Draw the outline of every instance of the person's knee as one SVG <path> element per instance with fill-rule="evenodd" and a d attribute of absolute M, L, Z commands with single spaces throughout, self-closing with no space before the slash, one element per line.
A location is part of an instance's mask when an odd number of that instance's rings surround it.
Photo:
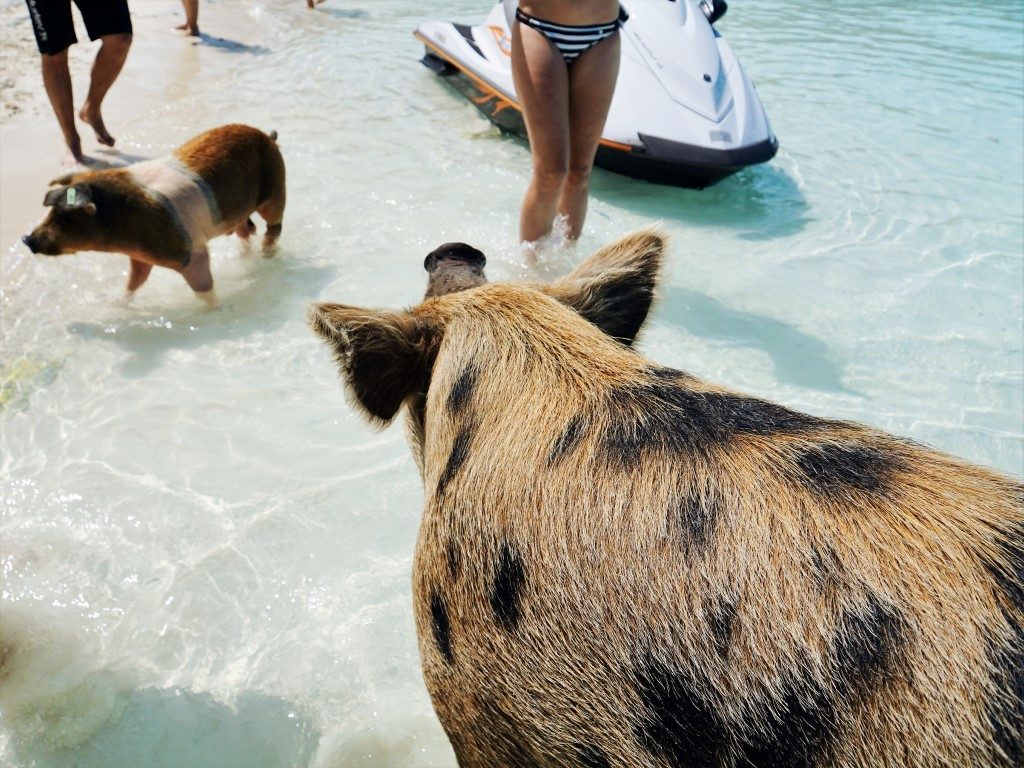
<path fill-rule="evenodd" d="M 41 54 L 42 63 L 44 68 L 66 68 L 68 60 L 68 47 L 59 52 L 51 54 Z"/>
<path fill-rule="evenodd" d="M 570 166 L 566 174 L 566 179 L 565 183 L 568 188 L 578 189 L 588 187 L 593 166 L 591 162 L 576 164 Z"/>
<path fill-rule="evenodd" d="M 104 50 L 116 55 L 126 55 L 131 45 L 133 37 L 131 33 L 119 33 L 103 36 L 102 39 L 102 45 Z"/>
<path fill-rule="evenodd" d="M 561 190 L 565 184 L 568 170 L 565 166 L 558 164 L 546 164 L 543 166 L 535 167 L 533 172 L 534 182 L 535 186 L 540 193 L 551 196 L 556 196 Z"/>

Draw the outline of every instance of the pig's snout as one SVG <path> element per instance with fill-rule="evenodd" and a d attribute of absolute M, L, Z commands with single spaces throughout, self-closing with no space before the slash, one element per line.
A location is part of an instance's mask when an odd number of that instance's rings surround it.
<path fill-rule="evenodd" d="M 464 243 L 446 243 L 428 254 L 424 262 L 424 268 L 428 271 L 429 275 L 426 297 L 433 297 L 476 287 L 487 282 L 483 269 L 486 263 L 486 258 L 482 252 Z"/>
<path fill-rule="evenodd" d="M 21 238 L 23 243 L 29 248 L 32 253 L 41 255 L 54 256 L 62 255 L 64 251 L 58 242 L 46 233 L 42 233 L 38 230 L 26 234 Z"/>

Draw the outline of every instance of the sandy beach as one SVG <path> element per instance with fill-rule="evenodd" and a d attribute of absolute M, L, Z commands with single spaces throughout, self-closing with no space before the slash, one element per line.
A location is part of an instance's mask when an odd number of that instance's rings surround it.
<path fill-rule="evenodd" d="M 134 41 L 125 66 L 103 105 L 106 124 L 118 142 L 112 150 L 98 144 L 89 126 L 78 121 L 85 153 L 99 165 L 120 165 L 166 153 L 190 134 L 186 124 L 190 76 L 215 76 L 202 66 L 212 52 L 256 50 L 261 43 L 260 27 L 252 22 L 253 7 L 228 2 L 204 3 L 201 28 L 221 31 L 221 37 L 211 32 L 198 40 L 186 37 L 172 28 L 183 20 L 181 4 L 173 0 L 148 0 L 132 4 Z M 43 215 L 42 199 L 48 181 L 72 167 L 42 84 L 39 56 L 24 2 L 7 1 L 0 8 L 0 154 L 0 241 L 8 248 Z M 70 48 L 69 58 L 77 109 L 88 86 L 89 68 L 100 44 L 90 41 L 79 16 L 74 15 L 79 43 Z M 307 12 L 303 3 L 296 3 L 296 12 Z"/>

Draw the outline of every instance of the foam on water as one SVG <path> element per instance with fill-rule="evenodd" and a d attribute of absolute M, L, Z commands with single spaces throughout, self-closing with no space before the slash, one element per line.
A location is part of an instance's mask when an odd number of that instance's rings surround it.
<path fill-rule="evenodd" d="M 598 171 L 582 244 L 528 264 L 515 240 L 518 203 L 530 170 L 523 142 L 503 137 L 416 60 L 421 54 L 410 30 L 427 16 L 476 23 L 487 10 L 478 0 L 439 0 L 428 7 L 399 0 L 332 0 L 312 14 L 299 1 L 203 4 L 204 43 L 193 46 L 165 33 L 181 14 L 175 2 L 135 3 L 137 43 L 109 107 L 122 150 L 135 157 L 157 157 L 205 127 L 236 120 L 278 131 L 289 175 L 289 205 L 278 256 L 268 260 L 225 237 L 212 243 L 213 270 L 224 309 L 207 312 L 177 276 L 158 269 L 130 306 L 118 305 L 127 260 L 104 254 L 42 260 L 11 243 L 0 261 L 3 315 L 0 647 L 1 763 L 24 766 L 164 765 L 245 766 L 450 766 L 455 761 L 421 683 L 411 608 L 410 568 L 423 492 L 400 427 L 375 434 L 345 405 L 332 360 L 305 326 L 305 305 L 316 298 L 392 307 L 415 303 L 425 286 L 422 256 L 441 242 L 463 239 L 487 252 L 491 280 L 562 274 L 594 247 L 655 219 L 673 234 L 668 283 L 640 348 L 657 360 L 811 412 L 865 421 L 1008 472 L 1022 473 L 1022 240 L 1022 10 L 1019 3 L 737 3 L 719 24 L 759 89 L 782 146 L 778 158 L 702 192 L 666 189 Z"/>

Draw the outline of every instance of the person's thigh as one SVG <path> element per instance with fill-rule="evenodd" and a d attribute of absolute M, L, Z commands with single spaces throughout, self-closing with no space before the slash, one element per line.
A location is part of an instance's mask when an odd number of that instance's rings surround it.
<path fill-rule="evenodd" d="M 569 151 L 568 72 L 562 56 L 546 38 L 533 29 L 516 22 L 513 26 L 512 63 L 513 77 L 528 133 L 535 168 L 543 170 L 565 170 Z"/>
<path fill-rule="evenodd" d="M 91 41 L 108 35 L 117 34 L 132 34 L 132 25 L 127 0 L 74 0 L 79 9 Z"/>
<path fill-rule="evenodd" d="M 77 41 L 71 13 L 71 0 L 26 0 L 39 52 L 46 55 L 55 55 L 65 50 Z"/>
<path fill-rule="evenodd" d="M 569 69 L 569 119 L 571 140 L 569 165 L 572 170 L 578 171 L 591 166 L 607 118 L 618 75 L 621 45 L 618 33 L 596 44 L 581 55 Z"/>

